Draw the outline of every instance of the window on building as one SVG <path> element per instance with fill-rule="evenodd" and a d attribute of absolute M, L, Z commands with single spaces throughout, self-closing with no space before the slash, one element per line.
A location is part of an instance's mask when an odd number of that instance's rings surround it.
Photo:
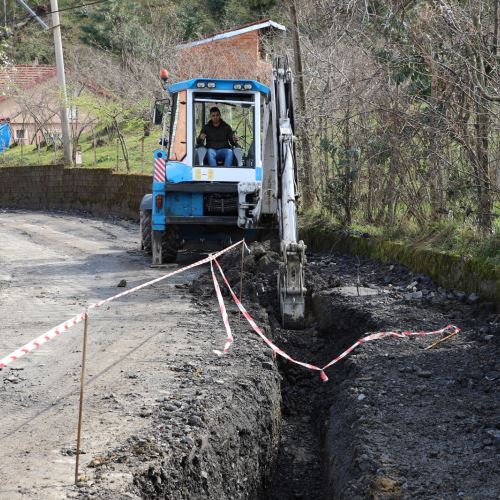
<path fill-rule="evenodd" d="M 25 139 L 25 129 L 16 129 L 15 134 L 16 139 Z"/>

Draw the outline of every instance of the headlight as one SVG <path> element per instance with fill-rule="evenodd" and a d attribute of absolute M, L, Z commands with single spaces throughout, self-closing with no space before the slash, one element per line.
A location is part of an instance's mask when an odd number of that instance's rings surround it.
<path fill-rule="evenodd" d="M 196 83 L 197 88 L 205 88 L 206 85 L 205 82 L 197 82 L 197 85 Z"/>
<path fill-rule="evenodd" d="M 242 84 L 234 84 L 233 87 L 234 90 L 242 90 Z"/>
<path fill-rule="evenodd" d="M 253 88 L 252 84 L 248 83 L 244 84 L 243 88 L 246 90 L 251 90 Z"/>
<path fill-rule="evenodd" d="M 214 82 L 208 82 L 207 87 L 210 88 L 214 88 L 216 87 L 216 83 Z"/>

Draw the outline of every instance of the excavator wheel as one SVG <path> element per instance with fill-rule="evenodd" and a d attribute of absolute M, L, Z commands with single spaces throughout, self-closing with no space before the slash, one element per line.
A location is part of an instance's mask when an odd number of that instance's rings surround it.
<path fill-rule="evenodd" d="M 141 244 L 141 248 L 146 254 L 151 255 L 152 253 L 152 235 L 151 230 L 152 218 L 152 214 L 150 210 L 140 210 L 140 222 Z"/>
<path fill-rule="evenodd" d="M 179 229 L 177 226 L 173 225 L 172 226 L 168 226 L 163 234 L 162 243 L 162 259 L 163 263 L 168 263 L 175 262 L 177 258 L 177 254 L 182 242 Z"/>

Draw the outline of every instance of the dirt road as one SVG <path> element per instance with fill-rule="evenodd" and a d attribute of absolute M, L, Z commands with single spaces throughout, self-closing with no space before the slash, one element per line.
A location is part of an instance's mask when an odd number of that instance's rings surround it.
<path fill-rule="evenodd" d="M 9 212 L 0 213 L 0 357 L 6 355 L 50 328 L 79 312 L 87 304 L 123 291 L 116 285 L 125 278 L 128 288 L 168 272 L 164 269 L 152 269 L 139 250 L 137 225 L 55 213 Z M 141 291 L 92 314 L 89 323 L 88 379 L 82 446 L 87 456 L 99 456 L 121 439 L 139 431 L 150 413 L 150 407 L 159 396 L 169 394 L 167 389 L 159 389 L 152 381 L 153 374 L 164 382 L 173 375 L 163 361 L 165 353 L 171 359 L 177 355 L 198 354 L 202 344 L 189 343 L 182 320 L 194 312 L 183 288 L 201 271 L 195 269 Z M 67 496 L 74 474 L 77 409 L 83 326 L 79 325 L 0 372 L 0 498 L 62 498 Z"/>

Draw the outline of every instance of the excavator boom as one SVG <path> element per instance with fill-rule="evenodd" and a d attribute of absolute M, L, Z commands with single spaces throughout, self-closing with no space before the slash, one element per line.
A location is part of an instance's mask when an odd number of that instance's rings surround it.
<path fill-rule="evenodd" d="M 304 268 L 306 260 L 305 253 L 306 248 L 303 242 L 298 240 L 297 217 L 297 174 L 294 143 L 293 84 L 292 74 L 287 59 L 276 58 L 273 70 L 272 95 L 274 93 L 274 103 L 273 110 L 276 114 L 278 155 L 277 156 L 277 188 L 278 208 L 277 213 L 279 222 L 281 258 L 278 287 L 281 313 L 283 325 L 289 328 L 301 328 L 304 322 L 305 310 L 305 299 Z"/>

